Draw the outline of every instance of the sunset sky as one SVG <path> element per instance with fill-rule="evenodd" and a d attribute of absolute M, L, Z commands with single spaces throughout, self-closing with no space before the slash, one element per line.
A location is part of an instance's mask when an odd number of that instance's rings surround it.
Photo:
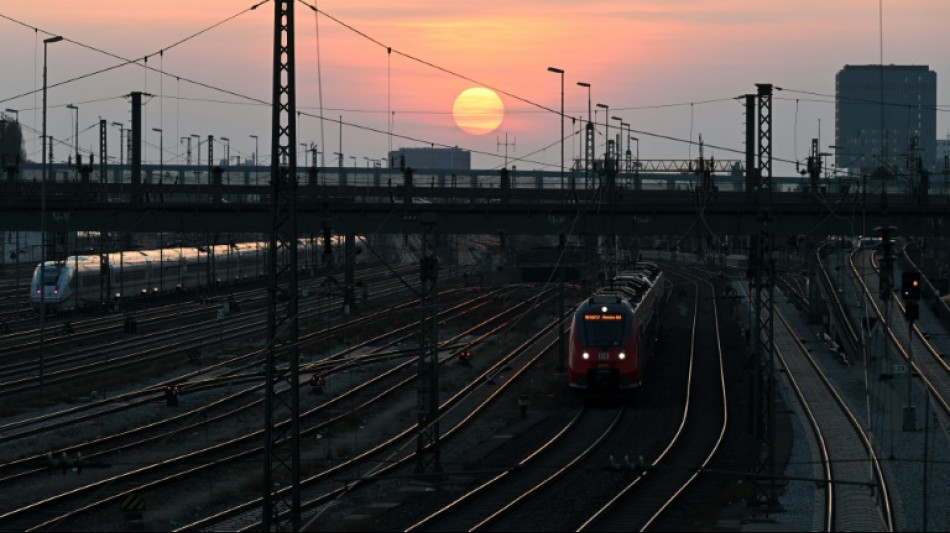
<path fill-rule="evenodd" d="M 754 93 L 756 82 L 780 86 L 773 99 L 773 150 L 775 175 L 791 175 L 795 161 L 807 157 L 811 139 L 819 136 L 822 150 L 834 143 L 834 78 L 845 64 L 874 64 L 883 63 L 928 65 L 938 76 L 938 135 L 950 137 L 950 0 L 803 0 L 788 2 L 739 0 L 467 1 L 445 2 L 309 1 L 295 4 L 297 69 L 298 143 L 316 143 L 327 165 L 336 165 L 335 151 L 345 153 L 345 166 L 362 166 L 401 146 L 456 146 L 473 151 L 473 167 L 494 169 L 504 164 L 506 136 L 509 162 L 521 168 L 556 170 L 560 163 L 560 117 L 561 78 L 547 67 L 564 69 L 565 114 L 587 119 L 589 91 L 576 82 L 588 82 L 603 141 L 604 104 L 632 127 L 642 159 L 697 157 L 699 135 L 706 144 L 705 154 L 720 159 L 742 159 L 744 116 L 740 95 Z M 273 3 L 250 9 L 257 0 L 166 0 L 159 2 L 37 0 L 0 3 L 0 109 L 15 108 L 25 128 L 28 157 L 39 161 L 42 97 L 43 38 L 61 34 L 66 40 L 48 45 L 48 130 L 58 142 L 53 159 L 63 162 L 71 151 L 75 113 L 65 105 L 78 105 L 81 152 L 98 151 L 98 119 L 131 125 L 129 92 L 147 92 L 145 162 L 159 162 L 159 134 L 151 128 L 163 129 L 164 162 L 184 162 L 183 136 L 229 137 L 231 156 L 250 157 L 258 135 L 262 163 L 269 162 Z M 452 117 L 453 103 L 463 90 L 481 85 L 499 93 L 506 113 L 498 129 L 480 136 L 462 131 Z M 566 121 L 565 159 L 579 152 L 579 138 L 570 134 L 580 126 Z M 109 153 L 118 153 L 119 129 L 109 126 Z M 614 138 L 620 121 L 609 120 L 610 136 Z M 221 143 L 215 142 L 215 159 L 225 156 Z M 315 5 L 328 16 L 315 14 L 306 4 Z M 140 61 L 122 66 L 122 58 Z M 152 71 L 141 67 L 145 56 Z"/>

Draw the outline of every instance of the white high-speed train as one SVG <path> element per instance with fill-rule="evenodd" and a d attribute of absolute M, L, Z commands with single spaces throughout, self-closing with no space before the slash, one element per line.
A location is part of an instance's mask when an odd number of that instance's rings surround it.
<path fill-rule="evenodd" d="M 33 308 L 39 312 L 44 304 L 48 313 L 104 304 L 108 302 L 196 289 L 228 282 L 239 282 L 262 278 L 266 275 L 267 243 L 252 242 L 198 247 L 165 248 L 158 250 L 125 251 L 98 255 L 81 255 L 68 257 L 63 261 L 47 261 L 43 266 L 37 265 L 31 282 L 30 297 Z M 298 264 L 301 269 L 309 268 L 312 244 L 298 240 Z M 287 253 L 285 249 L 280 260 L 285 262 Z"/>

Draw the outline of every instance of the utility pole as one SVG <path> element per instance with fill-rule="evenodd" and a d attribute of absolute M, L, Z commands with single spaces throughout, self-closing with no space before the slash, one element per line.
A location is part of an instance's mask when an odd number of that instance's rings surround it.
<path fill-rule="evenodd" d="M 420 307 L 421 311 L 418 368 L 419 378 L 417 431 L 416 472 L 441 472 L 440 452 L 438 381 L 439 366 L 438 361 L 438 324 L 437 283 L 439 267 L 436 248 L 437 238 L 434 221 L 423 220 L 422 246 L 420 262 Z"/>
<path fill-rule="evenodd" d="M 262 521 L 264 530 L 301 531 L 301 469 L 300 465 L 298 307 L 298 259 L 296 207 L 296 130 L 294 0 L 274 0 L 273 65 L 272 79 L 271 178 L 272 210 L 270 244 L 268 251 L 268 286 L 265 415 L 265 441 Z M 282 256 L 288 260 L 278 271 L 278 261 Z M 288 368 L 278 372 L 278 360 Z M 277 480 L 290 486 L 281 487 Z"/>
<path fill-rule="evenodd" d="M 873 229 L 881 234 L 883 255 L 880 265 L 879 278 L 879 296 L 881 300 L 884 314 L 884 323 L 882 324 L 884 332 L 884 342 L 882 364 L 880 376 L 883 380 L 893 378 L 893 366 L 888 367 L 889 363 L 890 311 L 890 303 L 893 286 L 893 257 L 891 245 L 891 231 L 898 229 L 893 226 L 878 226 Z"/>
<path fill-rule="evenodd" d="M 751 237 L 749 259 L 752 274 L 750 282 L 754 320 L 750 328 L 752 368 L 756 370 L 753 377 L 753 434 L 757 458 L 754 470 L 768 480 L 766 486 L 757 486 L 761 500 L 756 502 L 770 508 L 777 504 L 776 471 L 774 452 L 775 431 L 774 394 L 775 387 L 774 364 L 774 299 L 775 267 L 773 254 L 774 236 L 770 230 L 772 193 L 771 169 L 772 165 L 771 137 L 772 125 L 771 116 L 772 84 L 757 84 L 758 117 L 756 121 L 758 134 L 757 159 L 753 196 L 761 226 Z"/>
<path fill-rule="evenodd" d="M 132 128 L 129 133 L 128 139 L 131 144 L 131 192 L 133 204 L 140 204 L 142 199 L 141 186 L 142 178 L 141 174 L 142 156 L 142 97 L 144 93 L 136 91 L 131 92 L 132 108 Z M 131 234 L 128 233 L 127 242 L 131 242 Z"/>
<path fill-rule="evenodd" d="M 503 145 L 505 149 L 504 167 L 508 169 L 508 146 L 512 146 L 513 151 L 515 149 L 516 139 L 511 143 L 508 142 L 508 134 L 506 131 L 505 136 L 506 139 L 504 143 L 501 143 L 500 138 L 496 138 L 496 149 Z"/>
<path fill-rule="evenodd" d="M 104 119 L 99 119 L 99 149 L 100 161 L 99 165 L 100 171 L 99 179 L 101 184 L 105 184 L 107 181 L 107 121 Z"/>
<path fill-rule="evenodd" d="M 913 338 L 914 322 L 919 316 L 920 282 L 920 273 L 916 271 L 903 271 L 902 276 L 902 296 L 905 308 L 905 318 L 908 324 L 908 354 L 906 375 L 907 393 L 907 398 L 903 414 L 903 431 L 916 431 L 916 420 L 915 407 L 913 403 L 912 392 L 913 356 Z"/>
<path fill-rule="evenodd" d="M 595 139 L 594 134 L 594 126 L 591 117 L 592 113 L 591 102 L 591 85 L 586 82 L 577 82 L 578 86 L 586 87 L 588 90 L 588 120 L 585 127 L 584 144 L 585 172 L 585 188 L 589 188 L 591 179 L 590 170 L 591 172 L 591 160 L 593 156 Z"/>
<path fill-rule="evenodd" d="M 191 136 L 180 137 L 180 142 L 186 142 L 186 165 L 189 166 L 192 164 L 192 155 Z"/>

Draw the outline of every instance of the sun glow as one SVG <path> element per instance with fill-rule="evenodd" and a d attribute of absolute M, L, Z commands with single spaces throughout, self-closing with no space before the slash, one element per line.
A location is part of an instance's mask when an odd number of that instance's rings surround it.
<path fill-rule="evenodd" d="M 491 132 L 498 128 L 504 117 L 504 106 L 501 99 L 494 91 L 484 88 L 470 88 L 462 92 L 455 100 L 453 107 L 453 114 L 455 122 L 459 128 L 468 133 L 475 135 L 483 135 Z"/>

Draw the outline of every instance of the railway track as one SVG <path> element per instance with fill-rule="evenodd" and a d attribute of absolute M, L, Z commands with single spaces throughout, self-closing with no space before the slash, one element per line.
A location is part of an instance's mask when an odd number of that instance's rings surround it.
<path fill-rule="evenodd" d="M 143 491 L 150 487 L 154 491 L 182 476 L 192 476 L 201 471 L 216 468 L 223 468 L 229 463 L 244 461 L 260 452 L 259 448 L 245 448 L 244 442 L 261 438 L 255 433 L 249 433 L 218 444 L 202 451 L 192 451 L 182 458 L 149 461 L 150 465 L 127 475 L 134 476 L 132 482 L 123 475 L 116 479 L 106 479 L 99 482 L 107 484 L 88 483 L 82 490 L 104 495 L 95 504 L 91 503 L 78 510 L 67 503 L 68 512 L 47 512 L 46 522 L 35 526 L 25 526 L 19 521 L 28 515 L 34 520 L 41 520 L 43 513 L 39 511 L 39 506 L 49 507 L 55 505 L 51 500 L 38 502 L 0 516 L 0 521 L 6 524 L 17 523 L 12 529 L 28 529 L 32 527 L 48 528 L 58 524 L 83 524 L 82 520 L 90 520 L 94 522 L 94 518 L 80 518 L 131 491 Z M 59 497 L 60 501 L 67 502 L 79 496 L 78 488 Z M 346 395 L 322 403 L 328 408 L 343 402 Z M 342 412 L 333 418 L 339 422 L 355 415 L 347 412 Z M 328 374 L 328 382 L 338 381 L 329 368 L 323 368 Z M 383 366 L 390 366 L 400 359 L 389 356 Z M 322 423 L 308 429 L 308 433 L 317 433 Z M 309 419 L 319 418 L 315 411 L 308 414 Z M 398 376 L 403 372 L 395 369 L 388 374 Z M 177 463 L 175 474 L 166 473 Z M 194 460 L 200 458 L 201 466 L 194 466 Z M 199 431 L 194 427 L 189 427 L 188 431 Z M 368 401 L 378 403 L 379 398 Z M 260 417 L 249 416 L 255 421 Z M 222 434 L 221 439 L 229 438 Z"/>

